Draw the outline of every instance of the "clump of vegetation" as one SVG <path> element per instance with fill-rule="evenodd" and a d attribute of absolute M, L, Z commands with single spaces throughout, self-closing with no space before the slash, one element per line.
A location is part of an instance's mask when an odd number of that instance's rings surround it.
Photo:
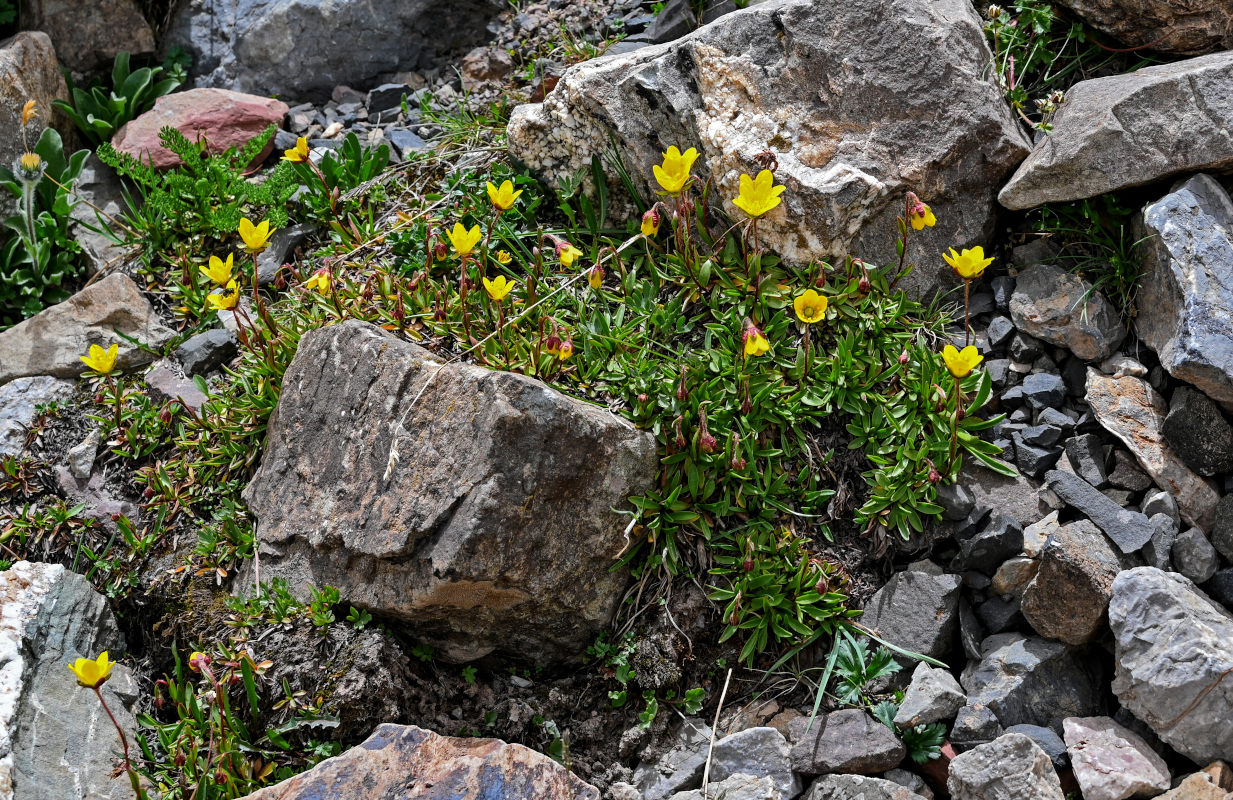
<path fill-rule="evenodd" d="M 130 68 L 130 53 L 122 52 L 116 55 L 110 77 L 110 87 L 97 80 L 84 90 L 76 86 L 69 71 L 63 69 L 71 101 L 54 100 L 53 105 L 67 116 L 90 142 L 96 146 L 109 141 L 122 126 L 153 107 L 154 100 L 177 89 L 186 78 L 185 64 L 171 57 L 164 66 Z"/>

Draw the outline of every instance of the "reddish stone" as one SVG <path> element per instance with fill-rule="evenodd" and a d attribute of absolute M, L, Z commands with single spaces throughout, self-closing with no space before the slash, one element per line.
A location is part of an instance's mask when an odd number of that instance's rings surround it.
<path fill-rule="evenodd" d="M 220 153 L 232 147 L 243 146 L 271 124 L 281 124 L 288 111 L 288 106 L 281 101 L 223 89 L 201 88 L 167 95 L 156 100 L 154 108 L 123 126 L 116 134 L 112 143 L 121 152 L 127 153 L 158 169 L 167 169 L 181 164 L 180 158 L 160 144 L 158 133 L 163 127 L 172 126 L 192 140 L 204 138 L 210 153 Z M 272 151 L 272 140 L 256 160 L 264 159 Z"/>

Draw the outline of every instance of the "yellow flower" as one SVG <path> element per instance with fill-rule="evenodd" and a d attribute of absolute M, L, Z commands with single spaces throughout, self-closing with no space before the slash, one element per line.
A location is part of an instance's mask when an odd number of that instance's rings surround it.
<path fill-rule="evenodd" d="M 37 112 L 35 100 L 31 99 L 24 104 L 22 114 L 22 126 L 28 124 L 30 120 L 37 115 Z"/>
<path fill-rule="evenodd" d="M 465 257 L 471 253 L 482 236 L 479 225 L 473 226 L 469 231 L 460 223 L 456 222 L 452 230 L 447 232 L 456 252 L 461 256 Z"/>
<path fill-rule="evenodd" d="M 259 225 L 255 225 L 246 217 L 241 220 L 239 227 L 239 234 L 244 242 L 246 251 L 250 253 L 262 252 L 267 246 L 272 233 L 268 220 L 264 220 Z"/>
<path fill-rule="evenodd" d="M 222 288 L 218 292 L 207 295 L 206 299 L 211 308 L 215 310 L 227 310 L 232 309 L 237 305 L 239 297 L 238 285 L 233 278 Z"/>
<path fill-rule="evenodd" d="M 283 160 L 295 163 L 302 163 L 309 160 L 309 148 L 307 139 L 304 137 L 299 137 L 294 148 L 288 149 L 284 151 Z"/>
<path fill-rule="evenodd" d="M 660 223 L 660 214 L 653 208 L 644 213 L 641 224 L 641 232 L 644 237 L 650 238 L 657 235 Z"/>
<path fill-rule="evenodd" d="M 740 192 L 732 202 L 751 218 L 756 219 L 771 211 L 781 203 L 780 195 L 785 191 L 786 187 L 782 185 L 773 185 L 774 175 L 768 170 L 762 170 L 754 180 L 744 173 L 740 178 Z"/>
<path fill-rule="evenodd" d="M 306 288 L 312 290 L 316 290 L 321 294 L 328 294 L 331 290 L 332 283 L 330 271 L 325 267 L 316 271 L 305 283 Z"/>
<path fill-rule="evenodd" d="M 89 369 L 100 375 L 108 375 L 114 371 L 118 352 L 118 344 L 113 344 L 105 350 L 100 345 L 90 345 L 87 356 L 80 357 Z"/>
<path fill-rule="evenodd" d="M 943 254 L 944 259 L 956 272 L 963 280 L 971 280 L 977 278 L 983 273 L 984 269 L 992 263 L 993 257 L 986 258 L 982 246 L 977 246 L 970 249 L 964 249 L 960 254 L 952 247 L 948 253 Z"/>
<path fill-rule="evenodd" d="M 571 339 L 566 338 L 561 344 L 559 350 L 555 351 L 558 357 L 562 362 L 568 360 L 574 352 L 574 346 Z"/>
<path fill-rule="evenodd" d="M 770 349 L 770 345 L 763 332 L 756 325 L 748 323 L 744 332 L 744 353 L 747 357 L 751 356 L 755 357 L 767 353 Z"/>
<path fill-rule="evenodd" d="M 811 324 L 824 320 L 828 306 L 828 298 L 819 294 L 812 288 L 794 298 L 794 307 L 797 317 L 803 322 Z"/>
<path fill-rule="evenodd" d="M 695 148 L 689 148 L 683 155 L 676 146 L 671 146 L 664 155 L 663 165 L 653 165 L 653 172 L 657 181 L 667 194 L 675 196 L 680 194 L 690 179 L 690 173 L 692 166 L 699 154 Z"/>
<path fill-rule="evenodd" d="M 522 190 L 514 191 L 512 181 L 506 179 L 499 188 L 489 181 L 486 186 L 489 199 L 493 206 L 501 211 L 509 210 L 514 204 L 522 192 Z"/>
<path fill-rule="evenodd" d="M 109 677 L 115 662 L 110 661 L 108 651 L 103 651 L 97 659 L 78 658 L 72 663 L 67 665 L 76 677 L 79 684 L 84 687 L 94 689 L 102 685 Z"/>
<path fill-rule="evenodd" d="M 983 357 L 974 345 L 968 345 L 960 352 L 954 345 L 948 344 L 943 349 L 943 359 L 952 375 L 957 378 L 961 379 L 969 375 L 975 367 L 983 361 Z"/>
<path fill-rule="evenodd" d="M 233 266 L 233 254 L 229 254 L 225 262 L 216 256 L 210 256 L 208 267 L 204 266 L 200 267 L 201 272 L 207 276 L 213 283 L 219 286 L 225 285 L 231 278 Z"/>
<path fill-rule="evenodd" d="M 588 272 L 588 281 L 593 290 L 600 290 L 605 276 L 605 272 L 602 267 L 597 262 Z"/>
<path fill-rule="evenodd" d="M 557 246 L 557 252 L 560 262 L 564 267 L 568 268 L 572 267 L 575 261 L 583 255 L 582 251 L 566 241 Z"/>
<path fill-rule="evenodd" d="M 914 230 L 919 231 L 926 227 L 933 227 L 936 223 L 936 218 L 929 206 L 923 203 L 917 203 L 911 212 L 910 217 L 911 224 Z"/>
<path fill-rule="evenodd" d="M 503 249 L 498 251 L 496 258 L 499 264 L 506 265 L 512 262 L 512 255 L 507 251 Z"/>
<path fill-rule="evenodd" d="M 499 302 L 505 298 L 512 290 L 516 284 L 516 282 L 509 280 L 503 275 L 499 275 L 494 279 L 483 278 L 483 284 L 489 295 L 492 300 Z"/>
<path fill-rule="evenodd" d="M 37 170 L 41 164 L 41 158 L 38 154 L 31 152 L 25 152 L 20 158 L 20 164 L 23 169 L 29 171 Z"/>

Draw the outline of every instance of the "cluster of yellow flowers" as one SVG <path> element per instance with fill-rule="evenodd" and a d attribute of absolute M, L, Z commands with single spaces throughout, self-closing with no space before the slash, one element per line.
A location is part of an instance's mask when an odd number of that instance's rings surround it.
<path fill-rule="evenodd" d="M 738 194 L 731 202 L 751 220 L 756 221 L 780 205 L 785 186 L 775 184 L 773 171 L 763 168 L 756 177 L 741 173 Z M 653 165 L 653 174 L 658 184 L 668 196 L 678 197 L 688 188 L 693 178 L 690 172 L 700 153 L 692 147 L 682 153 L 677 146 L 671 146 L 663 154 L 663 164 Z M 953 247 L 942 257 L 966 284 L 980 277 L 994 259 L 986 256 L 981 245 L 957 252 Z M 825 322 L 829 300 L 810 287 L 794 298 L 793 307 L 798 320 L 806 325 Z M 950 344 L 943 349 L 943 360 L 955 378 L 965 378 L 983 359 L 975 346 L 968 345 L 961 351 Z M 935 213 L 913 193 L 908 193 L 907 216 L 912 229 L 918 232 L 937 223 Z M 757 357 L 770 351 L 771 346 L 761 329 L 750 320 L 746 320 L 743 336 L 745 357 Z M 657 232 L 659 221 L 658 214 L 653 207 L 642 219 L 642 233 L 649 238 Z"/>

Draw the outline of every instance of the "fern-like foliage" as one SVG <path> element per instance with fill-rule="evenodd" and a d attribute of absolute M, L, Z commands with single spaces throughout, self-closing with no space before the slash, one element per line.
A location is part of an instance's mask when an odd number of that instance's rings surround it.
<path fill-rule="evenodd" d="M 181 158 L 182 165 L 167 171 L 157 171 L 131 155 L 119 152 L 108 142 L 100 146 L 98 153 L 100 159 L 137 185 L 144 199 L 140 212 L 130 213 L 127 220 L 148 246 L 158 249 L 162 243 L 172 240 L 198 241 L 203 238 L 227 239 L 233 236 L 243 215 L 268 219 L 274 229 L 286 226 L 288 219 L 287 204 L 300 183 L 289 162 L 281 162 L 258 182 L 246 178 L 245 173 L 275 134 L 276 126 L 272 125 L 242 147 L 229 149 L 221 154 L 209 155 L 203 143 L 194 142 L 172 127 L 160 129 L 160 143 Z"/>

